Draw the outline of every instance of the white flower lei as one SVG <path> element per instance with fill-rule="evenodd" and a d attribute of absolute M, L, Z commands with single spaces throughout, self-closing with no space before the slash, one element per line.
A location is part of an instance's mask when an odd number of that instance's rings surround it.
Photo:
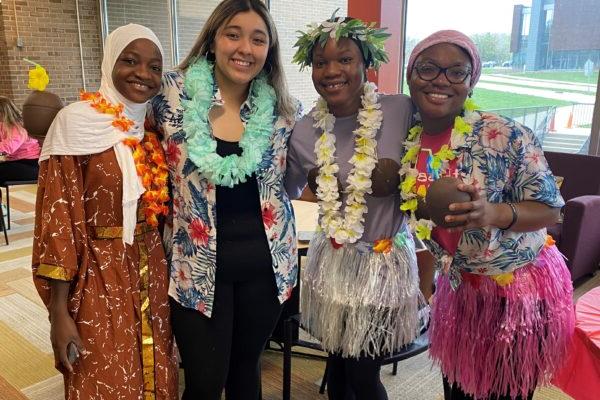
<path fill-rule="evenodd" d="M 320 226 L 328 237 L 333 238 L 338 244 L 355 243 L 364 233 L 364 219 L 363 215 L 367 210 L 365 195 L 372 192 L 371 183 L 371 174 L 377 162 L 376 148 L 377 144 L 375 137 L 382 123 L 383 116 L 378 99 L 377 88 L 375 84 L 368 82 L 363 85 L 363 94 L 361 98 L 362 107 L 359 111 L 357 119 L 360 126 L 353 131 L 355 144 L 354 153 L 349 163 L 353 165 L 347 180 L 348 185 L 346 190 L 347 196 L 343 218 L 340 214 L 341 202 L 336 174 L 339 170 L 339 166 L 335 161 L 335 136 L 331 133 L 335 123 L 335 118 L 329 111 L 325 100 L 320 97 L 312 114 L 315 121 L 314 127 L 322 129 L 323 133 L 315 144 L 316 165 L 320 168 L 316 179 L 317 187 L 317 195 L 319 202 Z"/>

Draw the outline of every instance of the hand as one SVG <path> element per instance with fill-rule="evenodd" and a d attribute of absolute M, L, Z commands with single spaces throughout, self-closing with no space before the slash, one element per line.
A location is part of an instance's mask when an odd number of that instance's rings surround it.
<path fill-rule="evenodd" d="M 497 211 L 496 204 L 491 204 L 485 199 L 481 197 L 477 188 L 471 185 L 459 184 L 458 189 L 464 192 L 469 193 L 472 201 L 459 203 L 453 203 L 449 205 L 450 211 L 459 213 L 455 215 L 447 215 L 444 219 L 448 222 L 455 222 L 463 225 L 453 228 L 449 228 L 449 232 L 459 232 L 465 229 L 479 228 L 492 225 L 497 218 Z"/>
<path fill-rule="evenodd" d="M 73 368 L 68 356 L 68 347 L 70 343 L 74 344 L 78 354 L 84 354 L 85 350 L 81 339 L 79 335 L 73 318 L 65 311 L 60 312 L 55 312 L 51 314 L 51 332 L 50 336 L 54 355 L 55 364 L 59 370 L 61 365 L 72 374 Z"/>

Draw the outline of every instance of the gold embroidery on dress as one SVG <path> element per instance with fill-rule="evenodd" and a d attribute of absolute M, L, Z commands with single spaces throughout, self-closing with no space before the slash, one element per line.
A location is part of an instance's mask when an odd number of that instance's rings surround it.
<path fill-rule="evenodd" d="M 47 264 L 40 264 L 37 270 L 36 276 L 52 279 L 64 281 L 71 281 L 71 274 L 63 267 Z"/>
<path fill-rule="evenodd" d="M 119 226 L 113 227 L 92 226 L 90 228 L 92 232 L 92 236 L 96 239 L 113 239 L 122 238 L 123 232 L 123 227 Z M 141 222 L 136 224 L 134 235 L 137 236 L 149 232 L 155 228 L 151 226 L 144 222 Z"/>
<path fill-rule="evenodd" d="M 138 246 L 139 252 L 140 282 L 141 315 L 142 331 L 142 358 L 143 370 L 144 392 L 144 400 L 155 400 L 155 378 L 154 345 L 149 294 L 149 274 L 148 251 L 146 244 L 143 237 L 138 237 L 136 241 Z"/>

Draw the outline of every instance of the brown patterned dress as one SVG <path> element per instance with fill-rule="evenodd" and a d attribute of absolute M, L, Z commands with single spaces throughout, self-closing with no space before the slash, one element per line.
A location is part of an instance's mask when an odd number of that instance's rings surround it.
<path fill-rule="evenodd" d="M 163 249 L 158 231 L 142 222 L 137 223 L 134 245 L 122 243 L 122 175 L 113 148 L 98 154 L 83 156 L 53 156 L 41 163 L 37 198 L 33 253 L 33 272 L 35 285 L 44 302 L 48 305 L 50 292 L 48 278 L 72 281 L 68 305 L 87 352 L 74 365 L 74 373 L 64 373 L 66 398 L 88 400 L 169 400 L 178 398 L 177 366 L 169 318 L 168 295 L 168 272 Z"/>

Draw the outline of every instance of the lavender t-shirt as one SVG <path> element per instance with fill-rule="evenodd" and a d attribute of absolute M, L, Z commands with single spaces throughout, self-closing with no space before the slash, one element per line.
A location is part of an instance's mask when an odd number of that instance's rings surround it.
<path fill-rule="evenodd" d="M 401 200 L 398 188 L 399 180 L 398 172 L 403 151 L 403 143 L 406 138 L 411 117 L 412 107 L 409 97 L 402 95 L 381 95 L 380 100 L 383 117 L 383 123 L 376 136 L 378 163 L 372 174 L 373 193 L 366 196 L 368 210 L 365 214 L 364 234 L 360 240 L 370 242 L 380 239 L 392 237 L 401 227 L 406 216 L 399 209 Z M 298 198 L 308 181 L 309 174 L 314 175 L 316 170 L 314 146 L 322 131 L 313 127 L 312 111 L 296 123 L 290 139 L 287 160 L 287 166 L 285 183 L 287 192 L 291 198 Z M 338 177 L 344 190 L 347 186 L 346 181 L 352 165 L 348 163 L 354 152 L 353 132 L 358 126 L 356 119 L 357 115 L 336 119 L 333 133 L 336 138 L 336 160 L 339 165 Z M 345 205 L 346 195 L 342 192 L 342 200 Z"/>

